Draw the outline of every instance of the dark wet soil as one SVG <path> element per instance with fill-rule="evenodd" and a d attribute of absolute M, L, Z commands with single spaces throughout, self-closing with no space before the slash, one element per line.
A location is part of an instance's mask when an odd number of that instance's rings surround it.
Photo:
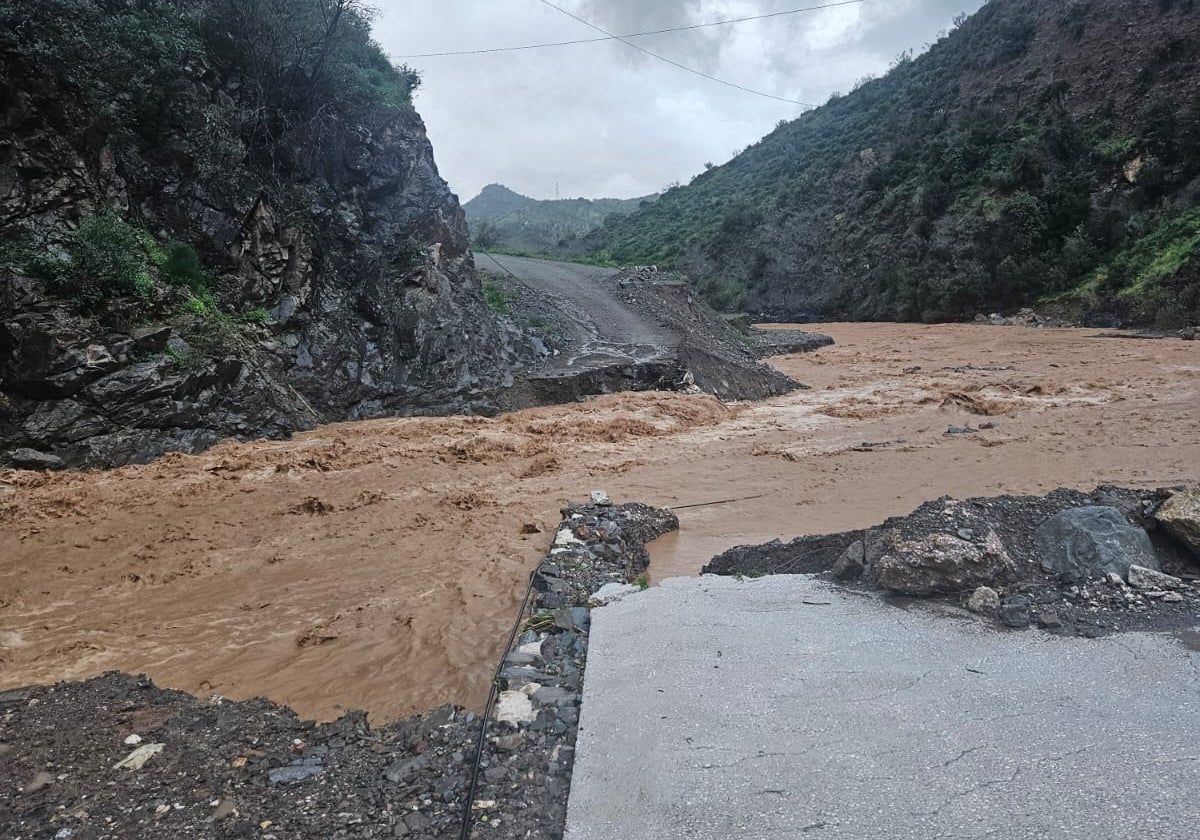
<path fill-rule="evenodd" d="M 215 697 L 207 700 L 157 688 L 147 678 L 111 673 L 87 681 L 0 693 L 0 836 L 4 840 L 178 840 L 182 838 L 274 838 L 280 840 L 319 838 L 456 837 L 462 823 L 470 761 L 478 731 L 478 719 L 460 709 L 447 707 L 408 721 L 371 729 L 364 713 L 351 713 L 333 723 L 317 725 L 265 700 L 234 702 Z M 140 769 L 117 767 L 134 749 L 162 746 Z"/>

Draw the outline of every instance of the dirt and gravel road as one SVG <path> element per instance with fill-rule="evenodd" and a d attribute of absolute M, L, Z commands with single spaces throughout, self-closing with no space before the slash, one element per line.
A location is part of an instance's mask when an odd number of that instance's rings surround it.
<path fill-rule="evenodd" d="M 829 344 L 831 338 L 799 331 L 749 334 L 694 297 L 683 278 L 648 267 L 615 270 L 565 263 L 479 253 L 476 260 L 487 268 L 487 291 L 496 297 L 510 324 L 523 332 L 538 356 L 520 372 L 505 398 L 508 409 L 570 403 L 581 397 L 625 391 L 697 389 L 725 400 L 750 400 L 785 394 L 799 387 L 795 381 L 760 362 L 766 356 L 809 350 Z"/>
<path fill-rule="evenodd" d="M 662 357 L 673 347 L 674 339 L 656 323 L 623 303 L 611 293 L 609 285 L 601 281 L 619 274 L 615 269 L 502 255 L 476 253 L 476 263 L 484 270 L 503 273 L 539 297 L 567 339 L 571 350 L 554 360 L 552 367 L 565 372 L 614 364 L 650 362 Z"/>
<path fill-rule="evenodd" d="M 282 442 L 228 443 L 199 456 L 169 456 L 153 464 L 95 473 L 0 472 L 0 689 L 90 676 L 110 669 L 147 673 L 163 686 L 239 698 L 263 694 L 325 720 L 352 706 L 367 709 L 378 722 L 451 701 L 480 706 L 530 569 L 542 558 L 563 503 L 603 487 L 617 499 L 678 506 L 729 499 L 742 501 L 679 511 L 683 530 L 652 545 L 653 576 L 691 574 L 731 545 L 868 527 L 936 497 L 1045 492 L 1059 485 L 1087 489 L 1104 482 L 1150 487 L 1200 479 L 1200 343 L 1100 338 L 1096 331 L 960 325 L 827 324 L 814 327 L 839 343 L 814 353 L 778 358 L 774 365 L 813 389 L 750 404 L 724 404 L 711 397 L 664 393 L 618 394 L 494 418 L 411 418 L 331 425 Z M 945 435 L 950 426 L 982 428 L 969 435 Z"/>

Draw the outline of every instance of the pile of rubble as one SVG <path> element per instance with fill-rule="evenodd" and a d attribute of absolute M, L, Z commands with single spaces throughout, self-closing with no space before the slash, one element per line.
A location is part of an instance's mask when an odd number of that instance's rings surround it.
<path fill-rule="evenodd" d="M 947 498 L 924 504 L 909 516 L 889 520 L 877 528 L 733 549 L 714 559 L 704 571 L 719 574 L 823 573 L 845 584 L 882 590 L 902 597 L 934 599 L 987 616 L 1009 627 L 1040 626 L 1051 631 L 1091 636 L 1118 630 L 1184 627 L 1194 623 L 1200 600 L 1200 488 L 1172 488 L 1151 492 L 1103 486 L 1090 495 L 1062 489 L 1043 497 L 1004 497 L 960 501 Z"/>
<path fill-rule="evenodd" d="M 650 563 L 644 543 L 679 526 L 675 515 L 640 505 L 613 506 L 602 492 L 595 492 L 592 504 L 568 507 L 548 555 L 534 575 L 532 603 L 522 631 L 506 655 L 499 676 L 499 695 L 481 761 L 482 772 L 474 802 L 473 838 L 561 838 L 565 822 L 590 630 L 590 608 L 631 589 Z"/>

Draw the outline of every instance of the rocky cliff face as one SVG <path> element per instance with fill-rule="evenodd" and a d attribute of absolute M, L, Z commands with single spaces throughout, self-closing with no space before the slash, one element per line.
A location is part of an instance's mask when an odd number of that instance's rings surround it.
<path fill-rule="evenodd" d="M 339 129 L 319 157 L 296 147 L 272 150 L 285 161 L 267 160 L 245 138 L 247 99 L 242 81 L 196 58 L 184 69 L 156 115 L 154 143 L 99 118 L 76 86 L 63 85 L 33 57 L 0 50 L 0 233 L 37 257 L 54 259 L 88 219 L 105 212 L 135 222 L 152 240 L 188 243 L 199 254 L 215 288 L 203 301 L 165 283 L 148 283 L 136 303 L 117 296 L 89 308 L 58 293 L 21 259 L 0 260 L 0 461 L 21 466 L 107 466 L 148 460 L 168 451 L 195 452 L 225 437 L 275 437 L 322 422 L 397 414 L 491 411 L 506 374 L 507 343 L 481 296 L 468 246 L 465 219 L 456 199 L 438 174 L 421 119 L 411 108 L 377 109 Z"/>

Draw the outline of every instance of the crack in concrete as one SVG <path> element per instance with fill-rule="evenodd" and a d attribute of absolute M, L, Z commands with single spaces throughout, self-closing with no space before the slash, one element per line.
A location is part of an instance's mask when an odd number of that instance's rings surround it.
<path fill-rule="evenodd" d="M 985 748 L 985 745 L 980 745 L 963 750 L 956 756 L 944 762 L 941 766 L 945 769 L 968 755 Z"/>
<path fill-rule="evenodd" d="M 996 785 L 1012 783 L 1026 770 L 1042 766 L 1047 763 L 1059 761 L 1082 753 L 1098 745 L 1090 744 L 1081 748 L 1052 756 L 1048 756 L 1037 759 L 1031 763 L 1019 766 L 1010 777 L 988 780 L 961 791 L 955 792 L 934 809 L 927 812 L 908 812 L 914 816 L 940 816 L 942 810 L 955 801 Z"/>
<path fill-rule="evenodd" d="M 813 750 L 836 746 L 843 741 L 837 741 L 814 744 L 806 750 L 799 752 L 768 752 L 760 750 L 755 755 L 745 756 L 727 764 L 706 764 L 697 769 L 706 771 L 724 769 L 737 766 L 748 761 L 756 761 L 764 759 L 785 757 L 790 758 L 807 757 Z"/>
<path fill-rule="evenodd" d="M 941 811 L 957 800 L 971 795 L 985 789 L 996 785 L 1013 783 L 1026 768 L 1022 766 L 1016 769 L 1010 777 L 1004 778 L 987 780 L 963 790 L 953 793 L 934 809 L 930 811 L 909 811 L 911 816 L 930 816 L 935 817 L 940 816 Z"/>

